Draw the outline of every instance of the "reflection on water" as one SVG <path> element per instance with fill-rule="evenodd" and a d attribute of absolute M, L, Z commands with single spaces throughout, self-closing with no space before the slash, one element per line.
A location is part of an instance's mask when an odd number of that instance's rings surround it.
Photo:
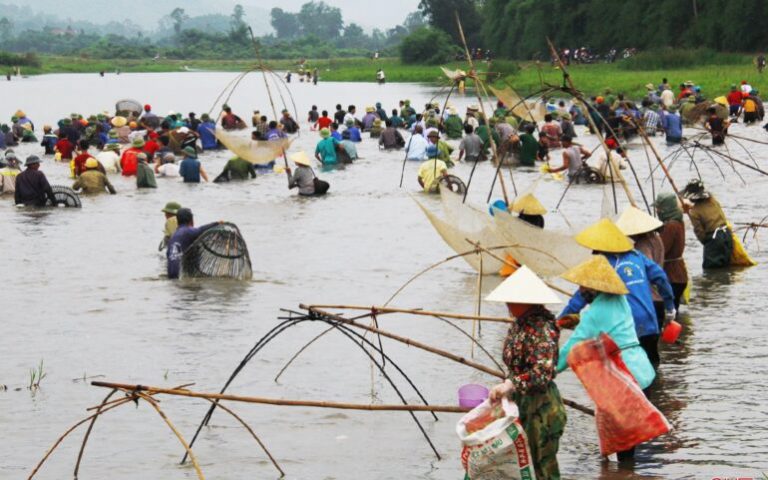
<path fill-rule="evenodd" d="M 381 304 L 416 272 L 452 254 L 409 197 L 411 193 L 438 209 L 439 201 L 419 193 L 414 162 L 407 163 L 403 190 L 399 188 L 402 152 L 380 152 L 374 140 L 359 145 L 361 161 L 344 169 L 317 169 L 332 187 L 324 199 L 304 199 L 289 191 L 284 176 L 265 172 L 252 182 L 188 186 L 162 178 L 156 191 L 136 192 L 133 180 L 113 178 L 118 196 L 83 198 L 83 210 L 27 210 L 0 203 L 2 310 L 0 381 L 12 390 L 0 393 L 0 424 L 7 433 L 0 440 L 0 478 L 22 478 L 55 438 L 106 394 L 75 379 L 100 374 L 111 380 L 166 385 L 194 382 L 199 390 L 216 391 L 256 341 L 277 324 L 280 308 L 296 308 L 299 303 Z M 663 363 L 652 398 L 676 428 L 670 434 L 640 447 L 632 471 L 600 458 L 593 419 L 571 410 L 559 457 L 565 478 L 638 479 L 757 475 L 768 455 L 768 431 L 761 427 L 768 418 L 763 406 L 768 379 L 764 366 L 768 351 L 761 340 L 765 275 L 763 267 L 729 272 L 701 272 L 701 248 L 689 229 L 686 256 L 693 276 L 692 303 L 682 309 L 682 343 L 662 346 Z M 398 413 L 342 412 L 236 405 L 233 409 L 251 424 L 293 478 L 459 479 L 460 449 L 455 433 L 455 416 L 418 415 L 444 459 L 438 462 L 409 417 Z M 127 97 L 152 103 L 156 111 L 202 111 L 235 75 L 212 73 L 146 75 L 39 77 L 3 85 L 0 118 L 22 106 L 39 127 L 75 110 L 86 114 L 112 108 L 117 99 Z M 272 379 L 297 350 L 327 327 L 310 321 L 287 331 L 266 346 L 233 384 L 232 393 L 364 403 L 371 400 L 371 368 L 366 356 L 336 331 L 325 336 L 303 353 L 275 384 Z M 224 219 L 239 225 L 252 255 L 254 280 L 248 283 L 164 280 L 164 254 L 157 251 L 164 221 L 159 209 L 172 199 L 194 209 L 197 224 Z M 147 478 L 195 478 L 189 467 L 177 467 L 180 449 L 155 413 L 145 405 L 116 411 L 97 424 L 82 466 L 82 478 L 135 478 L 137 469 Z M 272 478 L 275 471 L 233 420 L 218 414 L 195 446 L 206 475 L 217 478 Z M 468 383 L 492 384 L 494 380 L 467 368 L 384 339 L 385 349 L 433 404 L 454 404 L 458 386 Z M 475 276 L 462 260 L 456 260 L 415 281 L 395 300 L 395 305 L 471 313 L 477 297 Z M 389 110 L 406 97 L 419 106 L 435 95 L 435 90 L 414 85 L 319 84 L 293 86 L 301 121 L 312 103 L 324 108 L 352 103 L 360 108 L 380 100 Z M 762 188 L 766 180 L 744 171 L 749 189 L 727 170 L 725 182 L 709 159 L 698 166 L 734 223 L 754 221 L 764 216 Z M 430 319 L 381 316 L 381 327 L 469 357 L 471 343 L 452 327 Z M 547 228 L 566 230 L 596 221 L 603 195 L 600 187 L 579 185 L 568 190 L 561 213 L 547 215 Z M 163 408 L 185 435 L 190 435 L 209 405 L 189 399 L 163 399 Z M 268 106 L 260 77 L 250 76 L 229 102 L 242 115 Z M 61 478 L 70 472 L 79 446 L 77 434 L 54 456 L 38 478 Z M 478 166 L 468 200 L 483 209 L 494 171 L 486 164 Z M 563 395 L 583 404 L 590 401 L 571 371 L 557 377 Z M 484 324 L 480 341 L 498 358 L 504 325 Z M 536 194 L 548 208 L 555 207 L 565 184 L 544 179 Z M 44 360 L 47 376 L 34 398 L 24 388 L 29 368 Z M 291 149 L 313 153 L 318 136 L 302 123 L 303 132 Z M 207 171 L 215 177 L 230 156 L 224 151 L 202 156 Z M 43 168 L 53 183 L 68 184 L 68 167 L 45 161 Z M 374 376 L 375 398 L 388 404 L 399 401 L 383 380 Z M 695 174 L 683 158 L 671 170 L 679 184 Z M 530 186 L 539 176 L 536 171 L 514 171 L 517 188 Z M 640 179 L 649 175 L 642 151 L 631 147 Z M 738 124 L 732 132 L 744 136 L 763 136 L 761 129 Z M 505 314 L 501 305 L 483 304 L 484 314 Z M 579 140 L 591 149 L 596 140 L 579 130 Z M 37 144 L 17 148 L 22 157 L 39 150 Z M 466 180 L 471 165 L 459 165 L 454 172 Z M 473 99 L 459 96 L 453 100 L 459 110 Z M 486 295 L 499 280 L 487 279 L 482 287 Z M 756 159 L 768 152 L 752 146 Z M 553 152 L 553 165 L 559 165 L 560 152 Z M 660 143 L 663 157 L 673 151 Z"/>

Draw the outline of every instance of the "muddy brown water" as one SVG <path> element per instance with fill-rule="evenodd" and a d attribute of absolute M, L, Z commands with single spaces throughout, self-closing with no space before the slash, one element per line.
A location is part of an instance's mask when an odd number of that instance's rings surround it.
<path fill-rule="evenodd" d="M 296 308 L 299 303 L 381 304 L 416 272 L 452 254 L 409 196 L 424 199 L 415 180 L 417 165 L 408 163 L 404 189 L 398 188 L 403 153 L 381 153 L 370 139 L 358 146 L 363 159 L 345 170 L 317 171 L 331 183 L 331 194 L 321 199 L 301 199 L 287 189 L 284 175 L 266 174 L 248 183 L 190 185 L 159 178 L 157 191 L 137 191 L 131 179 L 112 178 L 119 195 L 83 199 L 83 209 L 21 210 L 5 197 L 0 204 L 1 287 L 0 382 L 9 388 L 0 393 L 0 478 L 25 478 L 56 438 L 108 393 L 85 383 L 82 377 L 167 386 L 193 382 L 199 391 L 217 391 L 251 346 L 278 322 L 281 308 Z M 704 478 L 759 475 L 768 462 L 766 347 L 762 341 L 765 267 L 704 274 L 700 266 L 701 250 L 689 227 L 687 256 L 693 282 L 691 305 L 683 308 L 683 344 L 662 348 L 663 362 L 654 399 L 675 427 L 671 433 L 640 447 L 632 469 L 601 461 L 593 420 L 571 409 L 559 456 L 564 478 Z M 358 412 L 246 405 L 232 406 L 263 438 L 290 478 L 456 479 L 462 475 L 455 414 L 442 414 L 438 423 L 419 415 L 443 459 L 436 458 L 407 414 Z M 234 75 L 222 72 L 126 75 L 49 75 L 1 84 L 0 117 L 6 118 L 21 107 L 40 127 L 70 113 L 111 110 L 120 97 L 152 103 L 156 111 L 206 111 Z M 371 401 L 371 371 L 368 359 L 347 338 L 331 333 L 305 352 L 276 384 L 272 378 L 296 350 L 326 327 L 313 323 L 291 328 L 268 345 L 234 382 L 230 392 L 249 395 L 365 403 Z M 253 261 L 253 282 L 170 282 L 163 278 L 164 256 L 156 251 L 163 225 L 162 206 L 171 199 L 193 208 L 198 224 L 221 219 L 237 223 L 247 240 Z M 83 462 L 80 478 L 196 478 L 190 466 L 178 466 L 182 448 L 151 407 L 121 407 L 98 421 Z M 277 478 L 273 468 L 243 428 L 219 412 L 194 448 L 208 478 Z M 389 111 L 403 97 L 418 105 L 443 92 L 422 85 L 320 83 L 316 86 L 292 84 L 304 131 L 291 149 L 313 151 L 318 135 L 308 131 L 305 115 L 312 103 L 332 111 L 336 103 L 364 106 L 380 100 Z M 458 386 L 474 382 L 492 385 L 494 380 L 467 367 L 385 340 L 386 351 L 401 365 L 432 404 L 455 404 Z M 397 298 L 395 305 L 471 313 L 476 296 L 476 274 L 459 259 L 416 281 Z M 757 221 L 765 215 L 766 178 L 739 166 L 747 185 L 721 160 L 724 180 L 708 156 L 696 153 L 697 165 L 733 222 Z M 471 352 L 467 338 L 431 318 L 382 317 L 382 327 L 466 356 Z M 578 228 L 598 219 L 602 195 L 599 186 L 573 186 L 559 212 L 547 215 L 547 229 Z M 162 406 L 184 435 L 190 437 L 208 405 L 192 399 L 164 398 Z M 246 119 L 253 108 L 269 111 L 261 78 L 253 75 L 243 82 L 229 102 Z M 37 478 L 61 478 L 71 474 L 82 432 L 66 441 Z M 493 173 L 489 165 L 479 166 L 467 201 L 484 208 Z M 588 404 L 589 400 L 574 374 L 565 372 L 557 380 L 563 395 Z M 485 324 L 480 341 L 498 358 L 504 326 Z M 536 194 L 553 210 L 565 183 L 543 180 Z M 67 167 L 46 158 L 43 169 L 53 184 L 69 184 Z M 651 190 L 645 153 L 637 146 L 630 151 L 648 196 Z M 374 375 L 375 402 L 397 403 L 397 397 L 379 375 Z M 43 359 L 46 376 L 38 392 L 27 391 L 28 371 Z M 224 151 L 202 156 L 205 168 L 215 177 L 229 156 Z M 672 165 L 672 174 L 681 185 L 695 173 L 682 157 Z M 531 186 L 539 172 L 516 170 L 517 188 Z M 736 125 L 732 133 L 765 140 L 763 129 Z M 762 167 L 767 147 L 742 141 Z M 743 161 L 753 160 L 733 141 L 729 152 Z M 767 260 L 754 239 L 749 249 L 760 263 Z M 504 314 L 502 305 L 483 304 L 485 314 Z M 41 151 L 36 144 L 17 148 L 23 156 Z M 579 128 L 580 140 L 590 147 L 597 141 Z M 471 166 L 459 165 L 454 171 L 466 180 Z M 488 276 L 483 289 L 487 294 L 499 281 Z M 474 101 L 468 96 L 452 101 L 460 108 Z M 663 156 L 674 150 L 659 142 Z M 425 198 L 438 210 L 438 198 Z M 408 401 L 418 399 L 406 388 Z"/>

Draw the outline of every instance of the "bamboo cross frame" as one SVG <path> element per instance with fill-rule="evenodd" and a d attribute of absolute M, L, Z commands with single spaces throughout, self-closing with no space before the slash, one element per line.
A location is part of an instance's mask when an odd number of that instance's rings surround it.
<path fill-rule="evenodd" d="M 507 317 L 503 317 L 476 315 L 470 315 L 453 313 L 429 311 L 419 308 L 410 309 L 381 306 L 343 305 L 339 305 L 318 304 L 316 305 L 309 305 L 308 309 L 312 310 L 316 309 L 337 310 L 337 309 L 348 310 L 369 311 L 376 314 L 399 313 L 404 313 L 419 316 L 443 317 L 457 320 L 482 321 L 502 323 L 515 323 L 514 319 Z"/>

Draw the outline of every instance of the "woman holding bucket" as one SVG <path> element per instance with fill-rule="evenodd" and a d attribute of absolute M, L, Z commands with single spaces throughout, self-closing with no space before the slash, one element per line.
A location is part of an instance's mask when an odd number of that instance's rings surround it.
<path fill-rule="evenodd" d="M 490 400 L 494 403 L 507 395 L 519 407 L 520 421 L 528 437 L 532 461 L 537 479 L 560 479 L 560 474 L 556 456 L 567 419 L 560 393 L 554 381 L 558 356 L 559 331 L 556 325 L 554 315 L 542 305 L 562 303 L 556 294 L 528 268 L 523 266 L 494 290 L 485 300 L 506 303 L 511 317 L 518 319 L 510 327 L 503 345 L 503 359 L 508 369 L 508 377 L 504 382 L 494 387 L 490 393 Z"/>

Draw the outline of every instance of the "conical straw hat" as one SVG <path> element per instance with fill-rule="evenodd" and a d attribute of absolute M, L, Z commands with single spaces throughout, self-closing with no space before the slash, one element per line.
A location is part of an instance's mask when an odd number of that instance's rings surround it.
<path fill-rule="evenodd" d="M 562 274 L 561 278 L 583 287 L 605 293 L 621 295 L 628 293 L 628 289 L 622 280 L 604 256 L 600 255 L 593 255 L 592 258 L 569 270 Z"/>
<path fill-rule="evenodd" d="M 637 235 L 653 231 L 663 226 L 663 223 L 656 218 L 651 216 L 634 206 L 629 206 L 622 214 L 616 222 L 616 226 L 627 236 Z"/>
<path fill-rule="evenodd" d="M 498 286 L 485 300 L 492 302 L 527 304 L 539 305 L 548 304 L 557 304 L 562 303 L 556 294 L 531 270 L 527 266 L 522 266 L 513 274 Z"/>
<path fill-rule="evenodd" d="M 548 212 L 546 209 L 533 194 L 527 194 L 518 198 L 513 202 L 512 211 L 529 215 L 544 215 Z"/>
<path fill-rule="evenodd" d="M 312 165 L 312 161 L 304 151 L 299 152 L 295 153 L 290 156 L 290 160 L 291 160 L 298 165 L 308 166 L 311 167 Z"/>
<path fill-rule="evenodd" d="M 598 222 L 583 230 L 575 236 L 576 242 L 584 247 L 595 251 L 611 253 L 620 253 L 627 252 L 633 249 L 633 243 L 613 222 L 608 219 L 603 219 Z"/>

